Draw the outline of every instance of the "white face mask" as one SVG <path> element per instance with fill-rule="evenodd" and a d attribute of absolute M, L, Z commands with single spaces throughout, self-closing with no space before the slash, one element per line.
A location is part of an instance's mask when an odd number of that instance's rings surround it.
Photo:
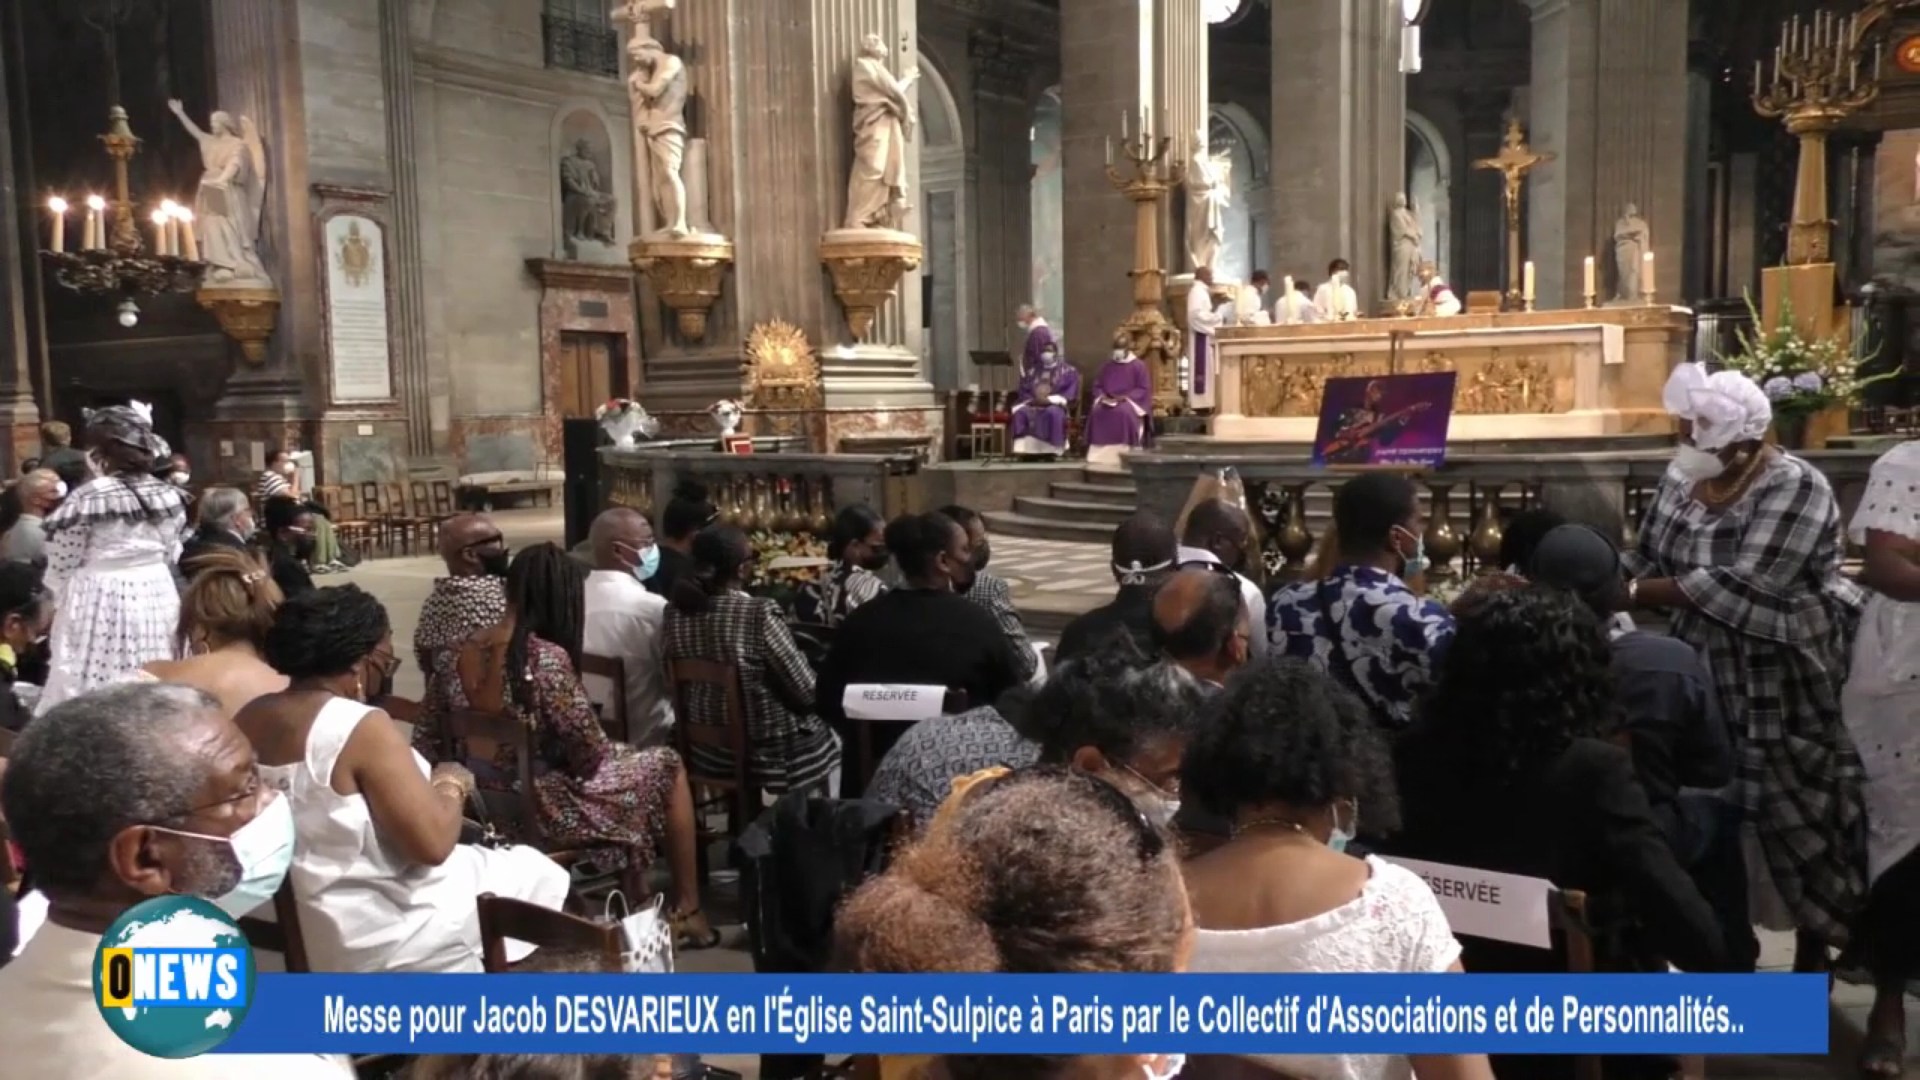
<path fill-rule="evenodd" d="M 289 460 L 280 467 L 281 473 L 288 476 L 294 475 L 297 470 L 296 464 Z"/>
<path fill-rule="evenodd" d="M 285 879 L 294 855 L 295 827 L 290 803 L 285 795 L 275 791 L 254 818 L 226 838 L 178 830 L 163 830 L 230 848 L 236 865 L 235 883 L 219 896 L 206 897 L 232 917 L 241 917 L 271 901 Z"/>
<path fill-rule="evenodd" d="M 1170 1054 L 1147 1059 L 1141 1063 L 1145 1080 L 1173 1080 L 1182 1072 L 1185 1062 L 1185 1054 Z"/>
<path fill-rule="evenodd" d="M 1677 447 L 1671 469 L 1680 477 L 1690 482 L 1701 482 L 1717 478 L 1726 471 L 1727 465 L 1714 453 L 1684 443 Z"/>
<path fill-rule="evenodd" d="M 170 474 L 168 479 L 174 485 L 180 487 L 186 487 L 190 479 L 190 474 L 186 472 L 177 471 Z"/>

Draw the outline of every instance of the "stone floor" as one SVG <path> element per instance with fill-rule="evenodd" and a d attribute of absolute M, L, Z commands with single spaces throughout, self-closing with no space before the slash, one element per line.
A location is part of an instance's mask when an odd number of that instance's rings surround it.
<path fill-rule="evenodd" d="M 1036 633 L 1048 635 L 1049 626 L 1109 599 L 1113 589 L 1105 546 L 1000 536 L 993 541 L 993 568 L 1012 583 L 1017 603 L 1034 618 Z M 1871 998 L 1870 989 L 1840 983 L 1833 996 L 1832 1049 L 1827 1057 L 1728 1057 L 1709 1060 L 1708 1073 L 1717 1080 L 1786 1080 L 1790 1078 L 1853 1077 L 1860 1032 Z M 354 582 L 377 594 L 389 609 L 398 654 L 411 660 L 410 640 L 420 607 L 441 567 L 435 558 L 375 559 L 343 574 L 318 579 L 321 585 Z M 560 538 L 562 521 L 556 510 L 503 511 L 494 516 L 514 547 Z M 723 948 L 681 956 L 682 969 L 703 972 L 750 972 L 742 926 L 729 926 Z M 1791 935 L 1763 934 L 1762 967 L 1769 971 L 1786 971 L 1792 962 Z M 396 693 L 417 698 L 422 691 L 421 675 L 409 661 L 396 677 Z M 758 1076 L 757 1057 L 718 1055 L 709 1060 L 753 1078 Z M 731 884 L 723 876 L 708 904 L 717 913 L 734 909 Z M 1920 1060 L 1920 1009 L 1910 1008 L 1909 1063 Z"/>

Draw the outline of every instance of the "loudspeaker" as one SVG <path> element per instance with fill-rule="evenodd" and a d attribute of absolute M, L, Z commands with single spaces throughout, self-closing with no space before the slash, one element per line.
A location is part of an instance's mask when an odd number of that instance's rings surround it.
<path fill-rule="evenodd" d="M 568 418 L 563 420 L 562 441 L 564 477 L 563 481 L 565 545 L 569 550 L 586 540 L 591 523 L 601 510 L 599 447 L 610 444 L 596 421 L 589 418 Z"/>

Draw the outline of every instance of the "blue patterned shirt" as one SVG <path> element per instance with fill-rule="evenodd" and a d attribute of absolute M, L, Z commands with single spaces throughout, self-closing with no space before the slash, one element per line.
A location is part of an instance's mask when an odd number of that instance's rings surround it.
<path fill-rule="evenodd" d="M 1440 660 L 1455 631 L 1454 620 L 1441 603 L 1415 595 L 1398 576 L 1370 567 L 1338 567 L 1323 581 L 1298 581 L 1275 592 L 1268 614 L 1268 634 L 1273 653 L 1309 660 L 1361 695 L 1381 722 L 1396 728 L 1407 727 L 1415 701 L 1429 688 Z"/>

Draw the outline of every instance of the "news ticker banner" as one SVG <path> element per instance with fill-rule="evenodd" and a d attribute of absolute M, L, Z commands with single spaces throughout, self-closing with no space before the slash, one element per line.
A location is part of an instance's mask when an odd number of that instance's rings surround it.
<path fill-rule="evenodd" d="M 1826 1053 L 1828 1045 L 1828 988 L 1825 976 L 1555 975 L 811 975 L 262 975 L 220 1052 L 427 1053 L 435 1052 L 822 1053 L 1411 1053 L 1688 1054 Z"/>

